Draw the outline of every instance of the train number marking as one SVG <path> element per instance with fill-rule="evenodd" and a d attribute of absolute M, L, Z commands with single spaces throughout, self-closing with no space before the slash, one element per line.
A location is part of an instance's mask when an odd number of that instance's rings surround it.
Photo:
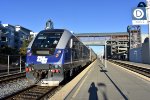
<path fill-rule="evenodd" d="M 47 58 L 44 56 L 38 56 L 37 58 L 37 62 L 41 62 L 42 64 L 46 64 L 48 59 L 49 58 Z"/>

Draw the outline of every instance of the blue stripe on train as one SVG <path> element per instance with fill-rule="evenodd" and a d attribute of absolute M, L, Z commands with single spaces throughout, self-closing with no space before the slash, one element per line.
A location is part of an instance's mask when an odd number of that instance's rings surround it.
<path fill-rule="evenodd" d="M 27 64 L 64 64 L 64 49 L 56 49 L 54 53 L 54 55 L 48 56 L 36 56 L 31 54 L 30 52 L 31 52 L 29 48 L 27 51 L 27 58 L 26 62 L 27 60 Z M 57 58 L 56 55 L 58 52 L 58 50 L 61 50 L 61 52 Z"/>

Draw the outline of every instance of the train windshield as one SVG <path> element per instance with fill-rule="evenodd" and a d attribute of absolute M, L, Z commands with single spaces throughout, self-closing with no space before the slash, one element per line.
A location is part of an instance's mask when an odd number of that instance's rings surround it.
<path fill-rule="evenodd" d="M 53 53 L 62 35 L 62 33 L 58 32 L 42 32 L 38 34 L 33 43 L 32 47 L 33 53 L 35 50 L 36 54 L 49 54 L 51 51 L 51 55 Z M 40 49 L 42 50 L 39 50 Z"/>
<path fill-rule="evenodd" d="M 32 47 L 37 48 L 56 48 L 57 45 L 61 37 L 62 33 L 42 33 L 40 34 L 39 32 L 39 34 L 36 38 L 32 46 Z"/>

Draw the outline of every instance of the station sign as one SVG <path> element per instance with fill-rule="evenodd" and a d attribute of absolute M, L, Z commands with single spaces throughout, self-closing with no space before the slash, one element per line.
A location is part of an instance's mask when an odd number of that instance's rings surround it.
<path fill-rule="evenodd" d="M 138 8 L 134 8 L 132 12 L 132 24 L 135 25 L 144 25 L 148 24 L 146 13 L 146 8 L 144 7 L 136 7 Z"/>
<path fill-rule="evenodd" d="M 147 0 L 147 7 L 150 7 L 150 0 Z"/>

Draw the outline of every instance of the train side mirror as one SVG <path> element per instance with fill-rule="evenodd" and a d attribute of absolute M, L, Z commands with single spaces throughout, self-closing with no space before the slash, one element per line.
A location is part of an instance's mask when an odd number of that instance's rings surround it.
<path fill-rule="evenodd" d="M 73 39 L 71 39 L 70 42 L 70 48 L 72 48 L 73 44 Z"/>

